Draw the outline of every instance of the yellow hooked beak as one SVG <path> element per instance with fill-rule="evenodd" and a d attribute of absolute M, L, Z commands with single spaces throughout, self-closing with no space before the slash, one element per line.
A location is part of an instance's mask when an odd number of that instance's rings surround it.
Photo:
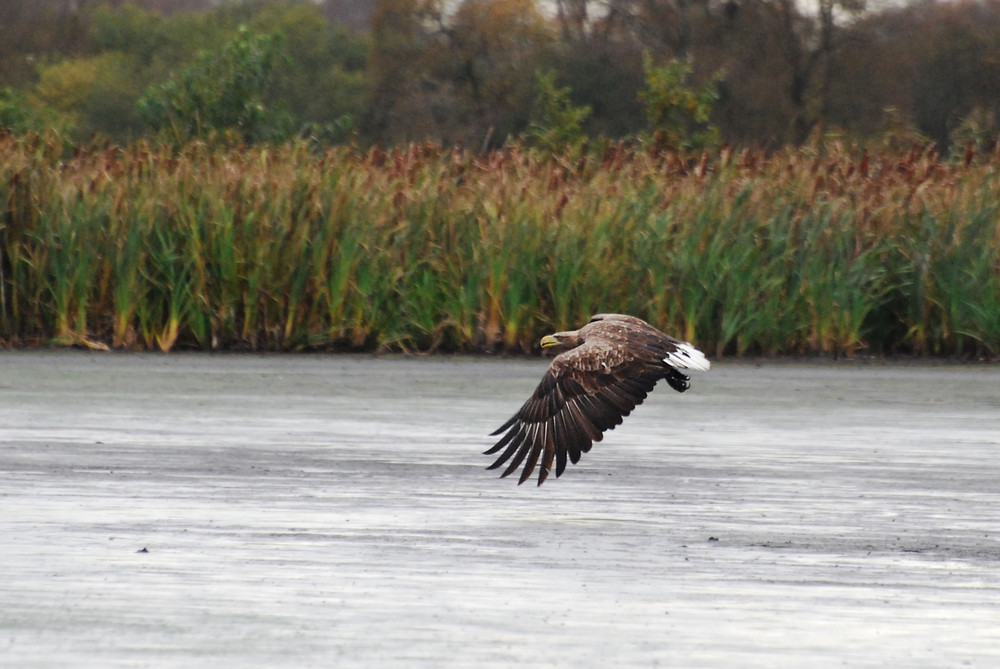
<path fill-rule="evenodd" d="M 560 345 L 561 342 L 553 335 L 545 335 L 540 341 L 540 345 L 543 349 L 548 347 Z"/>

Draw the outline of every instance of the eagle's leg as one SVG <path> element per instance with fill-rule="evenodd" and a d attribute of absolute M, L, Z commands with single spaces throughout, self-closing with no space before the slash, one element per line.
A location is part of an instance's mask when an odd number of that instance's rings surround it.
<path fill-rule="evenodd" d="M 667 374 L 666 379 L 669 385 L 678 392 L 685 392 L 690 386 L 689 382 L 690 378 L 672 367 Z"/>

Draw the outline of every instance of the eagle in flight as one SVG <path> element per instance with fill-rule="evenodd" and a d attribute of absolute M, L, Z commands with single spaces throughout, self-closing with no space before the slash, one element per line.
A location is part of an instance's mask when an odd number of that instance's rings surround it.
<path fill-rule="evenodd" d="M 507 465 L 500 477 L 506 477 L 523 465 L 518 484 L 527 480 L 539 464 L 538 486 L 546 480 L 554 464 L 557 478 L 564 472 L 568 459 L 575 464 L 594 442 L 602 440 L 603 432 L 621 424 L 624 417 L 642 402 L 661 378 L 679 393 L 690 387 L 686 371 L 709 371 L 710 364 L 703 353 L 690 344 L 672 338 L 639 318 L 618 314 L 597 314 L 579 330 L 553 333 L 540 339 L 541 348 L 561 351 L 552 361 L 536 390 L 520 410 L 490 436 L 504 435 L 484 454 L 491 455 L 503 450 L 488 470 Z"/>

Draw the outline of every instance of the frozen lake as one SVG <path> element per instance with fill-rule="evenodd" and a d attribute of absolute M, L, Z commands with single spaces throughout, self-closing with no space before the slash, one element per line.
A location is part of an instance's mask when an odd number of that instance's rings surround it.
<path fill-rule="evenodd" d="M 0 667 L 628 667 L 1000 667 L 1000 367 L 718 363 L 682 396 L 664 385 L 576 466 L 539 488 L 486 472 L 489 434 L 520 406 L 539 380 L 547 361 L 466 358 L 108 354 L 73 352 L 2 352 L 0 367 Z"/>

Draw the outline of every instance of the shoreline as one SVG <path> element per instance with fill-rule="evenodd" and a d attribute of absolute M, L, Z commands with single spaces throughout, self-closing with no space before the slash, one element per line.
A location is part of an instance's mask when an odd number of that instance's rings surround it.
<path fill-rule="evenodd" d="M 296 357 L 320 356 L 389 359 L 530 360 L 552 359 L 547 353 L 465 351 L 461 352 L 349 351 L 312 349 L 306 350 L 243 350 L 237 349 L 205 350 L 194 348 L 175 348 L 169 351 L 126 349 L 97 349 L 74 345 L 41 345 L 37 346 L 0 346 L 0 354 L 37 352 L 50 353 L 89 353 L 95 355 L 152 355 L 169 357 L 194 355 L 217 356 L 287 356 Z M 726 356 L 720 358 L 708 357 L 713 364 L 756 366 L 774 365 L 859 366 L 894 366 L 943 367 L 952 366 L 987 367 L 1000 365 L 1000 355 L 994 359 L 948 356 L 924 356 L 912 354 L 870 355 L 857 354 L 836 356 L 823 353 L 810 354 L 793 354 Z"/>

